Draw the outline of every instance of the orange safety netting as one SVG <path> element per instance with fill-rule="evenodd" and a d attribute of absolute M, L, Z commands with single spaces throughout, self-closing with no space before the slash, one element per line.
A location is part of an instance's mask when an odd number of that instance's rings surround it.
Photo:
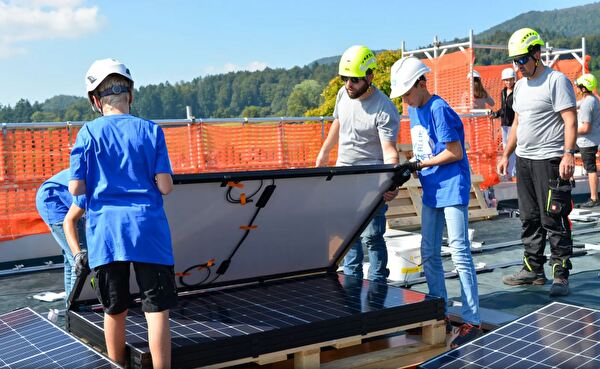
<path fill-rule="evenodd" d="M 310 122 L 288 123 L 275 122 L 260 124 L 242 124 L 236 123 L 220 124 L 195 123 L 184 126 L 165 126 L 164 131 L 174 172 L 178 174 L 275 169 L 313 166 L 320 148 L 331 126 L 330 122 Z M 42 182 L 69 165 L 69 152 L 78 130 L 72 126 L 43 129 L 23 129 L 9 128 L 2 131 L 0 146 L 0 241 L 49 231 L 39 217 L 35 205 L 35 196 L 37 189 Z M 498 153 L 502 151 L 499 121 L 485 117 L 463 118 L 468 154 L 473 172 L 484 177 L 483 186 L 494 185 L 498 180 L 495 170 Z M 428 78 L 428 87 L 457 109 L 465 102 L 465 91 L 469 91 L 470 82 L 467 76 L 473 56 L 471 49 L 447 54 L 432 61 L 424 60 L 433 69 Z M 503 86 L 500 79 L 501 70 L 509 65 L 474 68 L 481 74 L 485 87 L 496 101 L 499 109 L 500 90 Z M 572 80 L 580 74 L 580 64 L 573 60 L 561 60 L 554 65 Z M 410 143 L 410 122 L 402 119 L 398 143 Z M 330 157 L 330 165 L 334 165 L 338 151 L 334 150 Z"/>
<path fill-rule="evenodd" d="M 243 124 L 236 123 L 216 125 L 197 123 L 181 127 L 163 127 L 174 172 L 178 174 L 275 169 L 313 166 L 319 151 L 331 125 L 327 122 Z M 78 130 L 69 127 L 42 129 L 7 129 L 2 136 L 0 147 L 0 241 L 14 239 L 22 236 L 48 232 L 48 228 L 39 217 L 35 205 L 36 192 L 41 183 L 69 165 L 69 152 Z M 330 157 L 330 165 L 334 165 L 338 151 L 334 150 Z"/>

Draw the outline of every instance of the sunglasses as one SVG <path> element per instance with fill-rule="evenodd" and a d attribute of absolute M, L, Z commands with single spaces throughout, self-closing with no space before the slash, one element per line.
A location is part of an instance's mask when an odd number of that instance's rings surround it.
<path fill-rule="evenodd" d="M 529 55 L 525 55 L 513 60 L 513 63 L 520 65 L 524 65 L 529 61 L 530 57 Z"/>
<path fill-rule="evenodd" d="M 365 78 L 363 77 L 356 77 L 340 76 L 341 80 L 345 83 L 349 80 L 354 84 L 356 84 L 360 82 L 361 80 L 365 80 Z"/>

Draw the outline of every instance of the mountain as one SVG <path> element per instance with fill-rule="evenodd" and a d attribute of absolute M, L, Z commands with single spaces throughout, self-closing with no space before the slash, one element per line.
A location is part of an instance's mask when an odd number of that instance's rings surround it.
<path fill-rule="evenodd" d="M 532 11 L 521 14 L 509 20 L 495 26 L 481 33 L 476 36 L 477 40 L 491 38 L 495 33 L 500 32 L 511 33 L 520 28 L 525 27 L 529 27 L 538 30 L 544 30 L 553 34 L 565 37 L 578 37 L 596 35 L 600 35 L 600 29 L 598 19 L 600 19 L 600 2 L 590 4 L 562 9 L 558 9 L 547 11 Z"/>
<path fill-rule="evenodd" d="M 253 72 L 241 71 L 196 78 L 190 82 L 166 83 L 143 86 L 136 90 L 136 101 L 131 112 L 152 119 L 185 118 L 185 106 L 191 106 L 193 114 L 198 118 L 243 116 L 247 117 L 296 115 L 300 111 L 316 108 L 320 98 L 319 89 L 323 90 L 337 74 L 338 55 L 318 59 L 303 67 L 294 67 L 289 69 L 273 68 Z M 595 74 L 600 68 L 600 16 L 600 2 L 585 5 L 548 11 L 533 11 L 521 14 L 476 35 L 475 39 L 478 44 L 504 45 L 515 30 L 524 27 L 530 27 L 539 31 L 543 39 L 551 41 L 552 47 L 565 48 L 581 48 L 581 36 L 586 36 L 587 54 L 592 56 L 588 66 Z M 91 120 L 95 117 L 85 97 L 57 95 L 41 103 L 21 99 L 14 107 L 0 105 L 0 122 L 61 121 Z M 501 64 L 506 63 L 506 51 L 476 49 L 476 63 L 480 65 Z M 451 41 L 458 42 L 467 40 L 463 38 Z"/>

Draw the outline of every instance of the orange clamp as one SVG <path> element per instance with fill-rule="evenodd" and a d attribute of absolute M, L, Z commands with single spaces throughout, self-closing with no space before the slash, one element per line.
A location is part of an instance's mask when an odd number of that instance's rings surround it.
<path fill-rule="evenodd" d="M 258 227 L 255 225 L 251 225 L 253 226 L 240 226 L 240 229 L 243 230 L 254 230 Z"/>
<path fill-rule="evenodd" d="M 227 182 L 227 184 L 228 187 L 233 187 L 241 189 L 244 188 L 244 184 L 243 183 L 239 183 L 231 181 Z"/>

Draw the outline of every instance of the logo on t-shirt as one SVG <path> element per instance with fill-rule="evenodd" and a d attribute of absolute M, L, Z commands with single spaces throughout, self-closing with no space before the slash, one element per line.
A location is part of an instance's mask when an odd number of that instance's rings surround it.
<path fill-rule="evenodd" d="M 417 125 L 411 128 L 411 134 L 413 149 L 413 153 L 416 158 L 421 161 L 431 158 L 433 154 L 434 143 L 429 136 L 426 128 L 420 125 Z"/>
<path fill-rule="evenodd" d="M 378 113 L 375 119 L 375 122 L 377 126 L 383 125 L 387 124 L 390 118 L 390 116 L 387 112 L 383 111 L 382 111 Z"/>

